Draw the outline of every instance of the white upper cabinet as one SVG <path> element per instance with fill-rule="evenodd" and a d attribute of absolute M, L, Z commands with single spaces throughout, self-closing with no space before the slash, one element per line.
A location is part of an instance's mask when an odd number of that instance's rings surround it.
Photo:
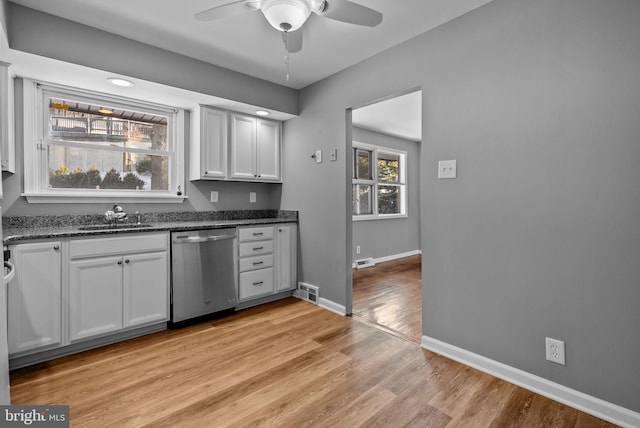
<path fill-rule="evenodd" d="M 266 120 L 247 115 L 231 113 L 205 106 L 198 106 L 190 112 L 192 117 L 190 161 L 190 180 L 223 180 L 246 181 L 281 182 L 281 122 Z"/>
<path fill-rule="evenodd" d="M 256 170 L 257 151 L 256 148 L 256 119 L 248 116 L 235 115 L 231 115 L 230 149 L 231 155 L 231 178 L 238 179 L 253 180 L 258 178 Z"/>
<path fill-rule="evenodd" d="M 278 122 L 257 119 L 256 146 L 257 155 L 256 164 L 256 169 L 260 180 L 271 181 L 281 181 L 281 156 L 280 152 L 281 146 L 281 124 Z"/>
<path fill-rule="evenodd" d="M 230 145 L 231 158 L 230 179 L 239 180 L 277 182 L 281 181 L 280 169 L 281 165 L 280 149 L 281 145 L 281 123 L 238 114 L 231 114 Z"/>
<path fill-rule="evenodd" d="M 14 99 L 13 80 L 11 73 L 10 65 L 0 61 L 0 137 L 1 161 L 2 171 L 15 172 L 14 118 Z"/>
<path fill-rule="evenodd" d="M 226 112 L 214 109 L 204 106 L 199 106 L 191 111 L 191 136 L 190 159 L 190 180 L 211 179 L 225 179 L 227 175 L 227 120 L 228 115 Z"/>

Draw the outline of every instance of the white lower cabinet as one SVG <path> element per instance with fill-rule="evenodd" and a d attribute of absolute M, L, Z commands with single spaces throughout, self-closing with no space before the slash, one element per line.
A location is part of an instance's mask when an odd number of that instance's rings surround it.
<path fill-rule="evenodd" d="M 169 300 L 168 236 L 164 234 L 148 234 L 136 236 L 79 240 L 70 242 L 69 307 L 69 337 L 71 342 L 82 340 L 130 328 L 168 320 Z M 123 249 L 132 252 L 123 254 Z"/>
<path fill-rule="evenodd" d="M 131 255 L 126 258 L 123 274 L 123 327 L 125 328 L 148 324 L 152 322 L 168 320 L 168 257 L 167 252 L 157 252 L 155 253 Z"/>
<path fill-rule="evenodd" d="M 238 252 L 239 268 L 239 301 L 244 302 L 295 289 L 297 278 L 297 225 L 288 223 L 275 225 L 238 228 L 239 248 Z"/>
<path fill-rule="evenodd" d="M 85 346 L 84 341 L 95 338 L 100 342 L 109 341 L 111 337 L 133 336 L 157 329 L 169 319 L 169 233 L 141 233 L 110 237 L 92 237 L 54 241 L 16 243 L 8 247 L 17 272 L 8 285 L 8 340 L 10 359 L 19 366 L 45 360 L 54 353 L 61 355 Z"/>
<path fill-rule="evenodd" d="M 49 241 L 45 242 L 20 244 L 9 246 L 12 261 L 15 266 L 16 272 L 15 276 L 7 286 L 8 316 L 8 347 L 10 355 L 38 351 L 58 346 L 62 343 L 61 329 L 62 323 L 62 278 L 61 273 L 62 261 L 60 241 Z"/>
<path fill-rule="evenodd" d="M 275 226 L 275 242 L 276 278 L 275 288 L 277 292 L 296 289 L 297 283 L 297 224 L 283 224 Z"/>
<path fill-rule="evenodd" d="M 75 260 L 70 262 L 69 292 L 69 336 L 71 342 L 121 330 L 123 325 L 122 316 L 122 257 L 107 257 L 106 258 L 83 260 Z"/>

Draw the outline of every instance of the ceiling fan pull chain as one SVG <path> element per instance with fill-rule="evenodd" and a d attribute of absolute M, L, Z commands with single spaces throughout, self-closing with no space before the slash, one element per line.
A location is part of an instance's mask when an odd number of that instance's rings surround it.
<path fill-rule="evenodd" d="M 289 60 L 289 33 L 287 30 L 285 33 L 285 44 L 284 42 L 285 48 L 285 54 L 284 59 L 286 67 L 286 82 L 289 82 L 290 77 Z"/>

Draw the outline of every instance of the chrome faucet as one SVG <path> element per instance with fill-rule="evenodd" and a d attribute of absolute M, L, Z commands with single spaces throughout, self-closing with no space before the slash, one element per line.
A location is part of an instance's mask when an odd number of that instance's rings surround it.
<path fill-rule="evenodd" d="M 127 214 L 126 214 L 121 206 L 115 203 L 112 209 L 105 212 L 105 218 L 107 223 L 118 222 L 123 222 L 127 218 Z"/>

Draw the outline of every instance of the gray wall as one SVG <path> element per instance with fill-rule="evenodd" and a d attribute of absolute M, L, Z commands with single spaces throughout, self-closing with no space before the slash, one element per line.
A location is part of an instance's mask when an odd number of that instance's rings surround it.
<path fill-rule="evenodd" d="M 321 295 L 350 308 L 351 219 L 347 158 L 349 109 L 414 87 L 423 89 L 423 134 L 421 152 L 421 238 L 431 249 L 423 255 L 423 334 L 640 412 L 638 356 L 640 352 L 640 227 L 640 167 L 640 84 L 640 2 L 632 0 L 496 0 L 464 16 L 309 87 L 301 92 L 301 116 L 286 122 L 284 154 L 290 180 L 282 186 L 282 209 L 300 209 L 302 281 L 321 286 Z M 567 366 L 556 365 L 544 360 L 544 336 L 566 341 Z M 436 180 L 436 166 L 439 159 L 458 159 L 457 180 Z M 337 147 L 344 156 L 337 162 L 314 165 L 309 158 L 313 150 Z"/>
<path fill-rule="evenodd" d="M 353 231 L 352 248 L 353 260 L 369 257 L 377 258 L 396 255 L 420 249 L 420 155 L 420 147 L 418 143 L 374 132 L 364 129 L 353 127 L 352 136 L 354 141 L 406 151 L 407 155 L 407 218 L 377 220 L 353 221 Z M 356 246 L 360 246 L 361 253 L 356 255 Z"/>

